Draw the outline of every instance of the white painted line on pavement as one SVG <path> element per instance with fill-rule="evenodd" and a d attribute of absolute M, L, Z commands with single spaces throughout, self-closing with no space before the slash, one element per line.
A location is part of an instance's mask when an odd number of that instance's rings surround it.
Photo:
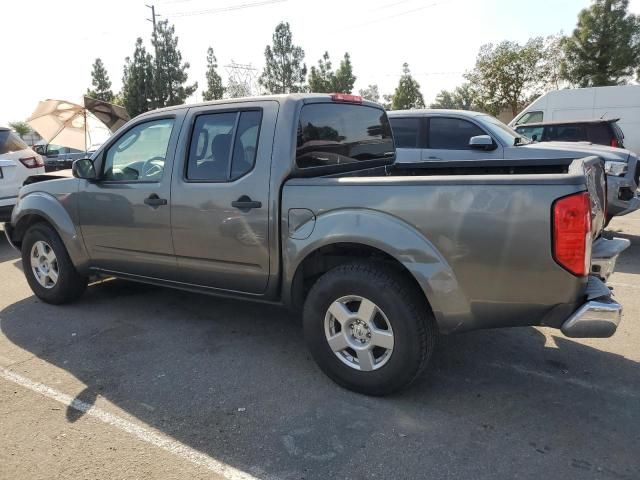
<path fill-rule="evenodd" d="M 505 364 L 494 362 L 487 364 L 493 367 L 512 370 L 527 375 L 536 376 L 543 379 L 559 383 L 564 383 L 610 395 L 612 394 L 620 397 L 624 397 L 636 399 L 640 399 L 640 394 L 625 388 L 613 388 L 605 387 L 580 379 L 573 377 L 559 377 L 550 373 L 531 369 L 521 365 L 513 364 Z"/>
<path fill-rule="evenodd" d="M 171 439 L 150 429 L 140 426 L 94 406 L 83 402 L 45 385 L 31 380 L 7 369 L 0 367 L 0 377 L 58 402 L 66 406 L 82 412 L 119 429 L 139 439 L 162 449 L 197 465 L 205 468 L 229 480 L 258 480 L 254 476 L 216 460 L 177 441 Z"/>

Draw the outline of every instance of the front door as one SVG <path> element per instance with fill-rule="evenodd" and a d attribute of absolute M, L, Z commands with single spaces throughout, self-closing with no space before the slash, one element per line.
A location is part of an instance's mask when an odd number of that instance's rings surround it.
<path fill-rule="evenodd" d="M 170 228 L 170 187 L 173 158 L 182 116 L 178 114 L 160 118 L 144 120 L 130 127 L 109 144 L 98 158 L 99 179 L 81 186 L 78 200 L 79 220 L 84 239 L 93 267 L 106 270 L 149 277 L 170 279 L 175 272 L 175 260 Z"/>
<path fill-rule="evenodd" d="M 262 101 L 220 106 L 212 105 L 190 109 L 185 122 L 173 179 L 171 217 L 175 252 L 181 281 L 188 283 L 222 290 L 256 294 L 264 293 L 269 277 L 270 244 L 269 233 L 269 190 L 272 144 L 278 108 L 278 103 L 271 101 Z"/>
<path fill-rule="evenodd" d="M 470 139 L 475 136 L 488 135 L 486 131 L 470 121 L 459 118 L 439 116 L 433 116 L 428 118 L 427 148 L 422 150 L 422 161 L 457 161 L 498 159 L 503 158 L 503 150 L 494 138 L 497 148 L 493 150 L 474 149 L 469 146 Z"/>

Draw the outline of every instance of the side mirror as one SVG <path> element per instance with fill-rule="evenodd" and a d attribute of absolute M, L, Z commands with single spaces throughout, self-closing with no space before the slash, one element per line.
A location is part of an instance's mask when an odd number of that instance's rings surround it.
<path fill-rule="evenodd" d="M 538 136 L 537 134 L 533 134 L 531 138 L 532 141 L 535 142 L 538 140 Z"/>
<path fill-rule="evenodd" d="M 474 136 L 470 138 L 469 143 L 469 147 L 473 149 L 484 150 L 495 150 L 496 146 L 491 136 L 487 135 L 477 135 L 479 136 Z"/>
<path fill-rule="evenodd" d="M 92 160 L 89 158 L 83 158 L 77 160 L 73 162 L 72 167 L 72 173 L 74 177 L 82 179 L 91 180 L 96 180 L 97 178 L 95 167 Z"/>

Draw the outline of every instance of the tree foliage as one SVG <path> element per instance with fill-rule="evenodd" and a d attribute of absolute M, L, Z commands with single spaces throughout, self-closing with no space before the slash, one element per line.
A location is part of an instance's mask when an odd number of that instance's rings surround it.
<path fill-rule="evenodd" d="M 250 85 L 244 82 L 240 82 L 234 78 L 230 78 L 228 81 L 227 86 L 225 90 L 229 98 L 237 98 L 251 96 L 252 94 L 252 90 Z"/>
<path fill-rule="evenodd" d="M 207 88 L 203 93 L 203 99 L 206 101 L 215 100 L 223 98 L 225 90 L 223 86 L 221 77 L 217 72 L 217 60 L 214 54 L 212 47 L 209 47 L 207 53 L 207 70 L 206 72 Z"/>
<path fill-rule="evenodd" d="M 485 111 L 494 115 L 498 115 L 502 109 L 507 108 L 515 115 L 519 112 L 530 95 L 538 93 L 543 86 L 546 75 L 546 66 L 543 61 L 544 55 L 544 42 L 542 38 L 538 37 L 530 39 L 524 46 L 511 41 L 503 41 L 497 45 L 487 44 L 481 47 L 473 70 L 465 74 L 465 78 L 470 82 L 474 89 L 479 107 Z"/>
<path fill-rule="evenodd" d="M 628 0 L 596 0 L 593 4 L 579 13 L 577 26 L 572 35 L 564 40 L 562 45 L 565 57 L 562 67 L 562 76 L 573 84 L 583 87 L 617 85 L 626 83 L 640 64 L 640 21 L 638 17 L 628 13 Z"/>
<path fill-rule="evenodd" d="M 259 83 L 270 93 L 275 94 L 292 93 L 304 91 L 304 83 L 307 71 L 304 61 L 304 50 L 293 43 L 291 30 L 288 22 L 281 22 L 276 28 L 272 38 L 273 45 L 265 47 L 265 66 L 262 74 L 259 79 Z"/>
<path fill-rule="evenodd" d="M 169 24 L 168 20 L 158 22 L 156 31 L 152 37 L 152 43 L 156 53 L 153 83 L 157 108 L 181 104 L 197 90 L 197 82 L 191 85 L 185 85 L 188 79 L 187 71 L 190 66 L 188 62 L 182 63 L 182 55 L 178 47 L 178 38 L 175 34 L 175 27 Z"/>
<path fill-rule="evenodd" d="M 91 73 L 93 89 L 87 89 L 86 95 L 90 97 L 108 102 L 112 102 L 114 98 L 114 95 L 111 89 L 112 85 L 105 67 L 101 59 L 100 58 L 96 58 L 92 66 L 92 71 Z"/>
<path fill-rule="evenodd" d="M 26 135 L 32 132 L 31 128 L 26 122 L 22 121 L 14 121 L 16 122 L 11 122 L 9 123 L 9 127 L 11 128 L 22 138 Z"/>
<path fill-rule="evenodd" d="M 394 110 L 399 110 L 420 108 L 424 108 L 425 105 L 423 96 L 421 92 L 419 84 L 412 76 L 407 62 L 403 63 L 403 73 L 393 94 L 384 96 L 386 102 L 385 107 Z"/>
<path fill-rule="evenodd" d="M 121 94 L 122 98 L 122 103 L 131 117 L 133 117 L 150 110 L 156 107 L 153 74 L 153 58 L 145 49 L 142 39 L 137 38 L 133 58 L 127 57 L 125 63 L 123 70 L 123 86 Z"/>
<path fill-rule="evenodd" d="M 359 95 L 363 98 L 375 102 L 380 102 L 380 97 L 379 88 L 377 84 L 370 84 L 367 88 L 359 90 Z"/>
<path fill-rule="evenodd" d="M 345 53 L 338 69 L 334 73 L 328 52 L 324 52 L 322 59 L 318 60 L 318 67 L 312 66 L 310 70 L 308 81 L 309 91 L 317 93 L 351 93 L 356 80 L 356 78 L 353 73 L 353 69 L 349 53 Z"/>
<path fill-rule="evenodd" d="M 430 105 L 430 108 L 439 109 L 474 110 L 478 108 L 474 91 L 469 83 L 465 83 L 455 88 L 453 91 L 443 90 L 436 95 L 435 102 Z"/>

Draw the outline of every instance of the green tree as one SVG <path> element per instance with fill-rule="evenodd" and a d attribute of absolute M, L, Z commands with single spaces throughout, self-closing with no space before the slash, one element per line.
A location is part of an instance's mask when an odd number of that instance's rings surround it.
<path fill-rule="evenodd" d="M 108 102 L 112 102 L 114 98 L 114 95 L 111 89 L 112 85 L 105 67 L 101 59 L 97 57 L 92 66 L 92 71 L 91 73 L 93 89 L 87 89 L 86 95 L 90 97 Z"/>
<path fill-rule="evenodd" d="M 9 125 L 18 135 L 21 139 L 22 138 L 26 135 L 32 132 L 31 128 L 26 122 L 22 121 L 16 121 L 14 122 L 10 122 Z"/>
<path fill-rule="evenodd" d="M 122 104 L 132 118 L 151 109 L 156 108 L 153 75 L 153 58 L 145 49 L 142 39 L 137 38 L 133 58 L 127 57 L 125 63 L 123 70 L 123 86 L 121 94 Z"/>
<path fill-rule="evenodd" d="M 425 108 L 424 98 L 420 90 L 420 84 L 412 77 L 408 64 L 406 61 L 403 65 L 403 74 L 400 78 L 399 83 L 392 96 L 384 96 L 387 101 L 386 107 L 392 110 L 400 110 L 420 108 Z"/>
<path fill-rule="evenodd" d="M 353 73 L 353 68 L 349 53 L 345 53 L 339 67 L 336 71 L 334 79 L 333 92 L 338 93 L 344 93 L 351 94 L 357 77 Z"/>
<path fill-rule="evenodd" d="M 275 94 L 292 93 L 304 91 L 304 83 L 307 71 L 304 61 L 304 50 L 293 43 L 291 30 L 288 22 L 281 22 L 276 28 L 272 38 L 274 45 L 265 47 L 265 66 L 259 82 L 269 93 Z"/>
<path fill-rule="evenodd" d="M 543 72 L 545 75 L 545 88 L 550 89 L 559 90 L 564 83 L 562 72 L 562 67 L 565 61 L 563 45 L 564 40 L 564 36 L 561 31 L 558 35 L 549 35 L 544 41 L 544 53 L 542 62 L 543 66 Z"/>
<path fill-rule="evenodd" d="M 443 90 L 435 97 L 435 102 L 430 105 L 430 108 L 437 109 L 473 110 L 477 108 L 476 104 L 475 93 L 468 82 L 457 87 L 452 91 Z"/>
<path fill-rule="evenodd" d="M 363 98 L 375 102 L 380 102 L 380 97 L 379 88 L 377 84 L 370 84 L 367 88 L 359 90 L 359 95 Z"/>
<path fill-rule="evenodd" d="M 252 91 L 251 87 L 248 83 L 244 82 L 240 82 L 236 79 L 232 78 L 229 78 L 226 89 L 225 90 L 229 98 L 234 98 L 247 97 L 252 95 Z"/>
<path fill-rule="evenodd" d="M 205 101 L 221 99 L 224 95 L 225 89 L 223 86 L 221 77 L 217 72 L 217 60 L 214 54 L 212 47 L 209 47 L 207 53 L 207 70 L 206 72 L 207 88 L 203 93 L 203 98 Z"/>
<path fill-rule="evenodd" d="M 331 93 L 333 86 L 335 74 L 333 72 L 331 63 L 328 52 L 325 51 L 322 58 L 318 62 L 318 67 L 312 66 L 310 70 L 308 81 L 309 91 L 316 93 Z"/>
<path fill-rule="evenodd" d="M 153 79 L 156 108 L 181 104 L 197 90 L 197 82 L 191 85 L 185 85 L 188 79 L 187 71 L 190 66 L 188 62 L 183 63 L 181 53 L 178 47 L 178 38 L 175 34 L 175 27 L 169 24 L 168 20 L 159 21 L 152 37 L 152 44 L 156 52 L 155 67 L 153 74 Z"/>
<path fill-rule="evenodd" d="M 544 42 L 541 37 L 531 39 L 524 45 L 520 45 L 516 42 L 504 41 L 495 46 L 491 44 L 486 44 L 481 47 L 473 70 L 465 74 L 465 78 L 472 84 L 477 96 L 478 106 L 483 110 L 497 116 L 503 108 L 508 108 L 515 116 L 524 105 L 529 95 L 538 93 L 543 86 L 546 75 L 546 68 L 543 61 L 544 55 Z"/>
<path fill-rule="evenodd" d="M 353 74 L 353 69 L 349 54 L 345 53 L 338 69 L 334 73 L 328 52 L 324 52 L 322 59 L 318 60 L 318 67 L 311 67 L 308 81 L 309 91 L 319 93 L 351 93 L 355 82 L 356 78 Z"/>
<path fill-rule="evenodd" d="M 577 26 L 572 35 L 563 41 L 563 48 L 565 57 L 562 67 L 562 76 L 573 84 L 583 87 L 617 85 L 626 83 L 640 65 L 640 22 L 638 17 L 628 12 L 628 0 L 595 0 L 593 4 L 579 13 Z"/>

